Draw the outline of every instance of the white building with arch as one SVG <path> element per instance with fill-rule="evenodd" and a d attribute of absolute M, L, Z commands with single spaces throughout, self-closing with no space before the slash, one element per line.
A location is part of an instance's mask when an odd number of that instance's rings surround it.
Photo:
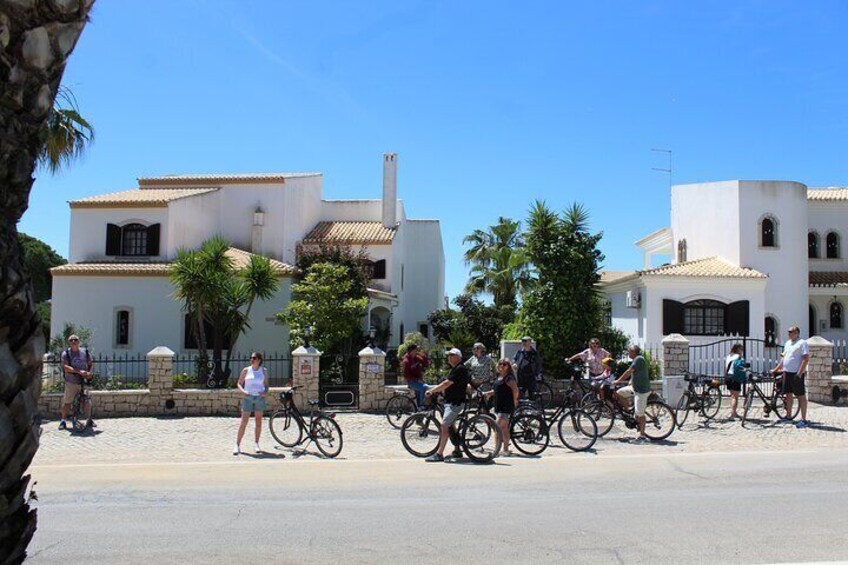
<path fill-rule="evenodd" d="M 782 344 L 789 326 L 798 325 L 803 335 L 820 335 L 828 339 L 846 339 L 845 307 L 848 303 L 848 262 L 842 234 L 848 232 L 848 188 L 809 188 L 802 183 L 782 181 L 727 181 L 672 186 L 670 225 L 635 242 L 644 255 L 644 269 L 637 271 L 604 271 L 600 286 L 610 305 L 612 324 L 627 333 L 636 344 L 655 344 L 671 333 L 681 333 L 695 343 L 714 341 L 717 335 L 744 335 Z M 654 266 L 656 255 L 672 258 L 666 265 Z"/>
<path fill-rule="evenodd" d="M 181 354 L 196 347 L 168 277 L 172 262 L 180 248 L 195 249 L 213 235 L 221 235 L 231 242 L 230 256 L 236 266 L 247 264 L 251 253 L 268 256 L 280 279 L 280 289 L 272 299 L 254 304 L 249 332 L 239 339 L 239 348 L 271 352 L 288 351 L 288 334 L 273 317 L 290 302 L 297 252 L 327 243 L 363 250 L 371 262 L 369 315 L 362 321 L 365 328 L 371 323 L 390 325 L 389 345 L 397 345 L 404 332 L 422 330 L 428 334 L 427 315 L 444 304 L 444 254 L 439 220 L 408 219 L 402 202 L 397 197 L 397 154 L 385 154 L 382 200 L 326 200 L 322 198 L 323 176 L 319 173 L 183 175 L 140 178 L 135 189 L 71 201 L 70 253 L 69 264 L 53 269 L 51 335 L 58 335 L 66 322 L 92 329 L 91 349 L 101 354 L 145 353 L 162 344 Z"/>

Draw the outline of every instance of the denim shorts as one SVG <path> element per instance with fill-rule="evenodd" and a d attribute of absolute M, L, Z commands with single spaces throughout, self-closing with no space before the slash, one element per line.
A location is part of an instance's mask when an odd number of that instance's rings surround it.
<path fill-rule="evenodd" d="M 264 412 L 266 409 L 266 398 L 259 396 L 246 396 L 241 401 L 241 407 L 242 411 L 251 413 L 258 412 Z"/>
<path fill-rule="evenodd" d="M 442 424 L 449 427 L 453 425 L 456 421 L 460 415 L 463 409 L 464 404 L 450 404 L 446 403 L 444 406 L 444 412 L 443 417 Z"/>

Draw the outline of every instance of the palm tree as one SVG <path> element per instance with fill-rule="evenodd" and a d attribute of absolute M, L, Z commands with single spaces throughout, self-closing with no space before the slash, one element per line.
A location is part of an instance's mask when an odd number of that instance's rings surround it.
<path fill-rule="evenodd" d="M 533 283 L 519 222 L 501 216 L 496 224 L 489 227 L 488 231 L 476 230 L 464 238 L 463 242 L 472 245 L 464 254 L 466 264 L 471 266 L 469 279 L 465 291 L 475 296 L 485 293 L 492 295 L 495 306 L 516 306 L 518 296 L 523 294 Z"/>
<path fill-rule="evenodd" d="M 27 547 L 36 528 L 38 517 L 25 498 L 30 477 L 23 474 L 31 462 L 39 444 L 38 398 L 41 391 L 41 359 L 45 349 L 45 340 L 35 309 L 30 280 L 24 270 L 22 249 L 17 238 L 17 224 L 27 208 L 36 162 L 45 142 L 45 127 L 68 58 L 87 21 L 92 2 L 60 3 L 49 0 L 36 0 L 30 3 L 0 2 L 0 103 L 0 119 L 3 140 L 0 147 L 0 266 L 0 365 L 4 372 L 0 382 L 0 413 L 0 529 L 0 563 L 20 563 L 25 559 Z"/>
<path fill-rule="evenodd" d="M 44 127 L 45 142 L 37 159 L 37 166 L 48 170 L 51 174 L 55 174 L 81 156 L 94 140 L 94 129 L 86 119 L 80 114 L 75 96 L 68 88 L 60 86 L 56 99 Z"/>

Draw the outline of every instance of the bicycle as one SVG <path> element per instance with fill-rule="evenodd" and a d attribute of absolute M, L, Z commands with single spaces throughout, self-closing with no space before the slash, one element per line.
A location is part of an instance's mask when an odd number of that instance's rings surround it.
<path fill-rule="evenodd" d="M 721 396 L 719 388 L 720 382 L 715 378 L 704 375 L 691 375 L 685 371 L 683 380 L 688 383 L 687 388 L 682 394 L 677 404 L 675 412 L 675 418 L 678 429 L 681 429 L 687 418 L 690 411 L 700 413 L 708 421 L 714 418 L 718 413 L 721 405 Z M 701 392 L 696 392 L 696 386 L 702 387 Z"/>
<path fill-rule="evenodd" d="M 581 396 L 575 390 L 578 385 L 572 384 L 572 394 L 566 394 L 560 405 L 549 418 L 546 411 L 527 401 L 519 404 L 510 421 L 510 439 L 517 450 L 528 455 L 540 455 L 550 444 L 550 430 L 557 422 L 557 433 L 564 446 L 576 452 L 587 451 L 593 447 L 599 436 L 597 423 L 591 415 L 577 406 L 577 399 Z"/>
<path fill-rule="evenodd" d="M 502 434 L 494 419 L 489 415 L 478 411 L 474 413 L 467 404 L 454 425 L 457 447 L 461 449 L 469 459 L 477 463 L 489 463 L 501 452 Z M 437 453 L 441 427 L 441 416 L 437 409 L 438 404 L 433 402 L 427 409 L 409 416 L 402 426 L 400 435 L 403 446 L 412 455 L 421 459 Z M 481 393 L 477 392 L 474 396 L 479 402 Z"/>
<path fill-rule="evenodd" d="M 75 395 L 72 403 L 70 416 L 73 430 L 79 432 L 85 431 L 88 427 L 88 420 L 93 418 L 94 411 L 90 396 L 86 390 L 86 386 L 92 386 L 92 380 L 88 379 L 82 378 L 79 392 Z M 90 416 L 88 419 L 85 414 L 87 406 L 90 411 Z"/>
<path fill-rule="evenodd" d="M 335 413 L 326 412 L 317 407 L 321 404 L 319 400 L 310 400 L 311 411 L 308 424 L 294 403 L 293 396 L 294 391 L 300 389 L 302 385 L 285 388 L 279 397 L 283 407 L 275 412 L 270 417 L 269 426 L 270 432 L 276 441 L 285 447 L 293 448 L 305 442 L 309 443 L 314 442 L 319 451 L 326 457 L 335 458 L 340 454 L 343 446 L 343 437 L 341 428 L 335 420 Z"/>
<path fill-rule="evenodd" d="M 633 407 L 624 407 L 621 403 L 617 394 L 610 394 L 611 398 L 603 402 L 597 399 L 582 407 L 597 421 L 600 437 L 604 437 L 612 428 L 616 418 L 622 420 L 627 429 L 639 429 Z M 645 434 L 650 440 L 664 440 L 672 434 L 676 426 L 676 422 L 673 410 L 654 393 L 650 394 L 647 404 L 645 415 L 646 419 Z"/>
<path fill-rule="evenodd" d="M 756 395 L 763 403 L 763 413 L 764 417 L 768 417 L 772 411 L 778 418 L 782 419 L 786 418 L 793 419 L 797 416 L 800 410 L 800 405 L 796 401 L 792 415 L 787 414 L 786 405 L 786 396 L 782 389 L 782 376 L 773 376 L 769 373 L 754 373 L 748 370 L 747 375 L 747 381 L 748 387 L 745 395 L 741 423 L 744 426 L 747 420 Z M 765 395 L 759 383 L 773 382 L 774 384 L 771 395 Z"/>
<path fill-rule="evenodd" d="M 410 390 L 408 391 L 396 391 L 386 404 L 386 417 L 391 426 L 396 429 L 400 429 L 405 419 L 414 413 L 418 412 L 422 409 L 418 404 L 416 395 Z M 439 412 L 443 414 L 443 406 L 439 403 L 438 408 Z"/>

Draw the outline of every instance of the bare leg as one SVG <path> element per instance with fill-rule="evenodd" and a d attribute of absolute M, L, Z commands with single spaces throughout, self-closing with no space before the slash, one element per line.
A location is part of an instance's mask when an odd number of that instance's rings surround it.
<path fill-rule="evenodd" d="M 509 448 L 510 435 L 509 434 L 509 419 L 500 417 L 498 419 L 498 424 L 501 430 L 502 434 L 502 448 L 505 453 L 509 453 L 510 449 Z"/>
<path fill-rule="evenodd" d="M 255 442 L 258 444 L 260 438 L 262 425 L 263 412 L 259 411 L 254 412 L 255 420 Z"/>
<path fill-rule="evenodd" d="M 91 420 L 92 408 L 92 403 L 90 399 L 85 401 L 84 410 L 85 416 L 87 421 Z"/>
<path fill-rule="evenodd" d="M 794 395 L 790 392 L 786 392 L 786 417 L 791 419 L 792 410 L 794 402 Z"/>
<path fill-rule="evenodd" d="M 243 438 L 250 415 L 249 412 L 242 411 L 241 419 L 239 428 L 237 436 L 237 441 L 236 443 L 239 447 Z"/>
<path fill-rule="evenodd" d="M 737 411 L 738 405 L 739 391 L 731 391 L 731 402 L 732 416 L 738 418 L 739 416 Z"/>
<path fill-rule="evenodd" d="M 60 416 L 62 420 L 67 420 L 68 414 L 69 409 L 70 405 L 63 403 L 61 405 L 60 412 Z"/>
<path fill-rule="evenodd" d="M 449 438 L 450 430 L 449 426 L 442 425 L 440 428 L 440 435 L 437 450 L 438 455 L 443 456 L 446 444 Z"/>
<path fill-rule="evenodd" d="M 801 420 L 806 421 L 807 417 L 807 400 L 806 395 L 798 396 L 799 407 L 800 405 Z"/>
<path fill-rule="evenodd" d="M 638 424 L 640 437 L 646 437 L 645 435 L 646 417 L 644 416 L 636 416 L 636 419 Z"/>

